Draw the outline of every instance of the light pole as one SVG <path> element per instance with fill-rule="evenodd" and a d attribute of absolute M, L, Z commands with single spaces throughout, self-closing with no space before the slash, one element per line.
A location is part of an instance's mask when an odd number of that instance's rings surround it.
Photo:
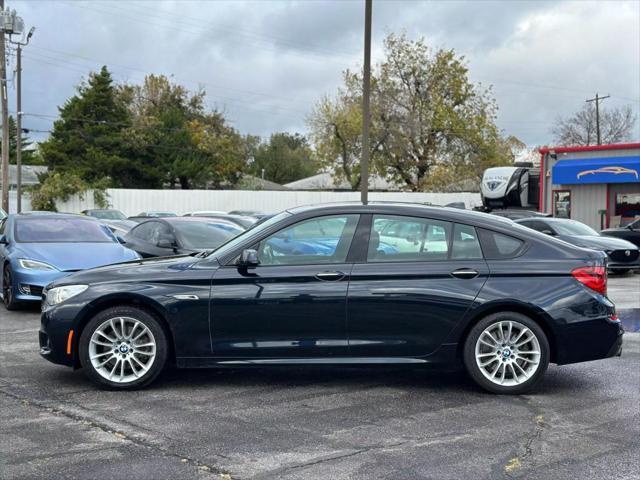
<path fill-rule="evenodd" d="M 23 46 L 27 46 L 35 31 L 35 27 L 31 27 L 24 42 L 13 42 L 10 37 L 9 41 L 17 46 L 16 71 L 16 94 L 17 92 L 16 105 L 17 116 L 16 121 L 16 161 L 17 175 L 16 182 L 17 186 L 16 190 L 17 196 L 17 202 L 16 206 L 17 214 L 21 212 L 22 178 L 22 161 L 21 157 L 22 151 L 22 126 L 21 122 L 23 113 L 21 106 L 21 81 L 22 77 L 21 56 Z"/>
<path fill-rule="evenodd" d="M 370 100 L 371 42 L 372 6 L 372 0 L 365 0 L 365 25 L 364 48 L 363 90 L 363 129 L 362 148 L 361 171 L 361 200 L 363 204 L 367 204 L 368 200 L 369 155 Z"/>
<path fill-rule="evenodd" d="M 1 150 L 2 164 L 2 208 L 9 213 L 9 154 L 10 150 L 9 139 L 8 110 L 8 103 L 6 73 L 5 44 L 5 35 L 20 34 L 23 32 L 24 24 L 22 18 L 16 15 L 16 11 L 4 10 L 4 0 L 0 0 L 0 88 L 1 92 L 0 96 L 2 111 L 2 146 Z"/>

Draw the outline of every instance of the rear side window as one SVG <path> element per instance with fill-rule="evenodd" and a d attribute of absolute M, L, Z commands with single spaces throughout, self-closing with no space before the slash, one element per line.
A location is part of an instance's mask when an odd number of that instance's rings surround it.
<path fill-rule="evenodd" d="M 482 251 L 476 230 L 474 227 L 466 225 L 455 224 L 454 229 L 452 247 L 451 259 L 482 259 L 483 257 Z"/>
<path fill-rule="evenodd" d="M 134 237 L 144 241 L 150 242 L 151 240 L 152 234 L 155 229 L 154 227 L 157 222 L 146 222 L 134 228 L 130 233 Z"/>
<path fill-rule="evenodd" d="M 525 244 L 522 240 L 506 235 L 488 230 L 482 229 L 478 229 L 483 252 L 484 252 L 485 258 L 491 260 L 512 258 L 518 256 L 524 250 Z"/>

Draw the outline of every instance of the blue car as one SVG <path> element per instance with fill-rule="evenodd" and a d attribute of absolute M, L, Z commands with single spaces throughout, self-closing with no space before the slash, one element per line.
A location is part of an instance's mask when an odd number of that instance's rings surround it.
<path fill-rule="evenodd" d="M 74 272 L 100 266 L 133 260 L 140 258 L 138 254 L 122 245 L 108 228 L 92 218 L 69 214 L 30 213 L 10 215 L 0 221 L 0 264 L 3 272 L 0 278 L 3 301 L 6 308 L 10 310 L 18 307 L 21 302 L 40 301 L 43 289 L 48 283 Z"/>

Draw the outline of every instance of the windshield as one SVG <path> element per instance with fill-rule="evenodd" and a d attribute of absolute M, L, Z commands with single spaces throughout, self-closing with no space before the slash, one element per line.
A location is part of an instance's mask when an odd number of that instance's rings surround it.
<path fill-rule="evenodd" d="M 15 231 L 16 242 L 48 243 L 53 242 L 67 243 L 76 242 L 88 242 L 109 243 L 115 240 L 108 228 L 93 220 L 78 218 L 32 218 L 30 219 L 20 219 L 16 220 Z"/>
<path fill-rule="evenodd" d="M 241 234 L 222 245 L 215 251 L 216 256 L 222 257 L 234 250 L 237 246 L 243 242 L 248 238 L 258 234 L 283 219 L 291 215 L 288 211 L 284 211 L 263 222 L 254 224 L 253 226 Z"/>
<path fill-rule="evenodd" d="M 104 210 L 100 211 L 93 211 L 89 212 L 89 215 L 96 218 L 106 220 L 126 220 L 127 217 L 121 212 L 117 210 Z"/>
<path fill-rule="evenodd" d="M 598 236 L 599 234 L 594 230 L 590 227 L 582 223 L 575 221 L 565 221 L 561 222 L 552 222 L 551 224 L 554 229 L 561 235 L 593 236 Z"/>
<path fill-rule="evenodd" d="M 190 249 L 215 249 L 232 238 L 243 232 L 243 228 L 232 225 L 216 223 L 200 222 L 176 222 L 174 225 L 175 230 L 183 246 Z"/>

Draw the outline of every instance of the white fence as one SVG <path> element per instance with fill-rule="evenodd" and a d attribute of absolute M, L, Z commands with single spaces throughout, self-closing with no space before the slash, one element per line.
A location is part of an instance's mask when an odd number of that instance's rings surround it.
<path fill-rule="evenodd" d="M 179 214 L 201 210 L 218 210 L 222 211 L 241 210 L 252 210 L 266 212 L 278 212 L 295 206 L 344 201 L 359 201 L 360 192 L 261 191 L 221 190 L 154 190 L 132 189 L 107 189 L 110 207 L 120 210 L 128 217 L 146 211 L 170 211 Z M 437 205 L 443 205 L 453 202 L 464 202 L 468 209 L 481 204 L 479 193 L 422 193 L 400 192 L 370 192 L 369 197 L 371 201 L 425 202 Z M 76 195 L 65 202 L 57 201 L 58 211 L 64 212 L 77 213 L 85 209 L 95 208 L 92 192 L 87 192 L 82 198 Z"/>
<path fill-rule="evenodd" d="M 16 213 L 17 209 L 17 192 L 10 189 L 9 194 L 9 213 Z M 31 196 L 27 193 L 22 193 L 22 203 L 21 207 L 23 212 L 31 210 Z M 0 199 L 3 192 L 0 189 Z"/>

